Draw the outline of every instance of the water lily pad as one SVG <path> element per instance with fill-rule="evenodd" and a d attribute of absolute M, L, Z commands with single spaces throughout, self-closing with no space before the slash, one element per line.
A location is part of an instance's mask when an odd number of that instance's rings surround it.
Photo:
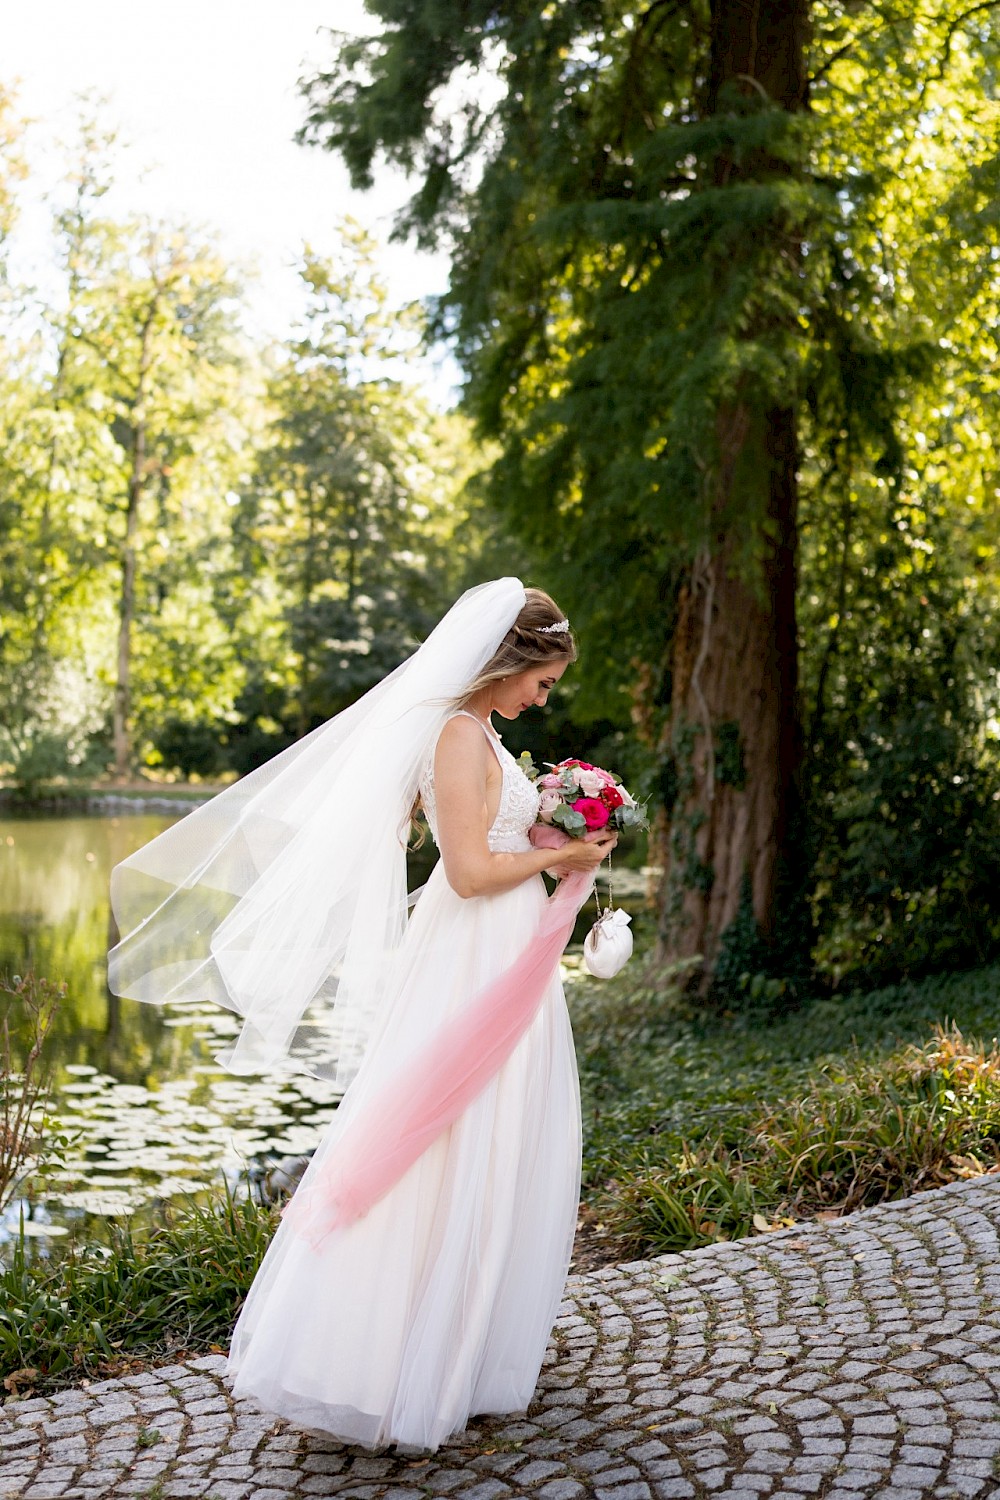
<path fill-rule="evenodd" d="M 87 1213 L 105 1217 L 134 1213 L 142 1201 L 140 1197 L 126 1190 L 101 1192 L 85 1191 L 66 1195 L 62 1200 L 63 1207 L 81 1209 Z"/>

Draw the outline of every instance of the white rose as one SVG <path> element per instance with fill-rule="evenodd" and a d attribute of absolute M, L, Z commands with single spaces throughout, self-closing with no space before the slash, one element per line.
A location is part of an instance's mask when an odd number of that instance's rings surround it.
<path fill-rule="evenodd" d="M 601 777 L 595 771 L 578 770 L 577 781 L 580 789 L 584 796 L 593 798 L 598 796 L 605 784 Z"/>
<path fill-rule="evenodd" d="M 546 790 L 541 793 L 539 801 L 539 815 L 544 822 L 551 823 L 553 813 L 563 800 L 556 791 Z"/>
<path fill-rule="evenodd" d="M 636 807 L 635 801 L 627 791 L 622 783 L 616 783 L 616 789 L 621 797 L 623 805 L 627 807 Z"/>

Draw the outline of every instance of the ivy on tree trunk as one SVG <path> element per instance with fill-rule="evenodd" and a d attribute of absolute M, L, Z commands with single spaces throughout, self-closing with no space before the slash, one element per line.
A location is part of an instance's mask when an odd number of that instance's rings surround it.
<path fill-rule="evenodd" d="M 688 773 L 678 779 L 676 800 L 665 812 L 661 849 L 664 870 L 660 928 L 660 953 L 669 960 L 702 955 L 709 974 L 724 933 L 735 920 L 748 879 L 753 913 L 765 945 L 774 938 L 775 910 L 783 873 L 798 862 L 794 847 L 803 745 L 798 694 L 797 567 L 797 420 L 794 406 L 762 403 L 744 379 L 734 399 L 720 404 L 717 419 L 717 464 L 708 478 L 715 527 L 680 589 L 677 623 L 670 645 L 672 697 L 661 750 L 675 761 L 689 757 Z M 731 112 L 734 94 L 758 91 L 765 103 L 796 112 L 804 106 L 808 0 L 713 0 L 704 114 Z M 717 190 L 788 171 L 787 162 L 756 150 L 737 161 L 727 148 L 713 163 L 713 182 Z M 724 519 L 745 512 L 747 496 L 759 515 L 761 545 L 748 562 L 739 532 Z M 726 775 L 719 761 L 718 736 L 726 725 L 735 730 L 740 755 L 739 776 Z M 766 310 L 751 331 L 757 340 L 768 335 Z M 789 242 L 783 253 L 795 257 L 798 246 Z"/>
<path fill-rule="evenodd" d="M 680 589 L 676 624 L 670 648 L 671 706 L 661 744 L 661 756 L 675 764 L 675 796 L 664 814 L 660 842 L 664 870 L 660 930 L 660 955 L 672 959 L 702 955 L 712 964 L 721 938 L 737 914 L 748 875 L 753 911 L 765 944 L 773 937 L 775 905 L 783 868 L 793 864 L 802 746 L 797 689 L 796 572 L 796 502 L 794 422 L 790 411 L 746 415 L 739 425 L 741 457 L 754 453 L 768 481 L 768 519 L 773 528 L 757 589 L 743 577 L 733 537 L 722 537 L 716 549 L 702 552 Z M 755 421 L 770 452 L 753 443 Z"/>

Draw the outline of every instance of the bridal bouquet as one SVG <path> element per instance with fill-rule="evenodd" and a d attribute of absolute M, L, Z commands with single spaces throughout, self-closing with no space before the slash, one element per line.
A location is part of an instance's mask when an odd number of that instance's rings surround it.
<path fill-rule="evenodd" d="M 521 767 L 540 792 L 538 818 L 528 833 L 533 846 L 558 849 L 572 839 L 596 839 L 605 831 L 620 831 L 628 828 L 643 829 L 649 826 L 644 806 L 637 803 L 613 773 L 574 758 L 548 765 L 546 773 L 539 773 L 526 752 L 521 758 Z M 609 978 L 618 973 L 631 955 L 633 947 L 629 913 L 613 907 L 610 884 L 610 855 L 608 906 L 602 913 L 598 899 L 598 918 L 584 942 L 584 966 L 597 977 Z"/>
<path fill-rule="evenodd" d="M 648 825 L 644 806 L 637 803 L 613 773 L 577 759 L 568 759 L 556 764 L 546 763 L 548 768 L 543 774 L 535 767 L 526 751 L 521 757 L 520 766 L 540 791 L 538 819 L 530 835 L 537 847 L 558 847 L 568 838 L 585 838 L 605 830 L 645 829 Z"/>

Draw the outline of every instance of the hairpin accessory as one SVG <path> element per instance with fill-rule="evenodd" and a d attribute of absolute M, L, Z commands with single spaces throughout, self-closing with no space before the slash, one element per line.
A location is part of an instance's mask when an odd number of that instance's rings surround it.
<path fill-rule="evenodd" d="M 567 619 L 563 619 L 548 626 L 537 628 L 537 633 L 568 633 L 570 629 L 569 623 Z"/>

